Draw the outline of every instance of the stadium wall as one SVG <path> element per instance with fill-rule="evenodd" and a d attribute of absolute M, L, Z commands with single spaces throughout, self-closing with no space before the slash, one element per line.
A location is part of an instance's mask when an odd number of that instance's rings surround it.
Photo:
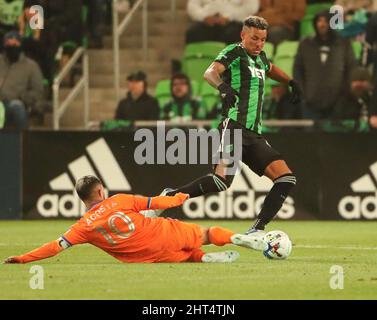
<path fill-rule="evenodd" d="M 22 164 L 23 186 L 23 219 L 35 219 L 78 218 L 84 210 L 73 190 L 74 182 L 78 177 L 88 174 L 95 174 L 101 178 L 109 194 L 122 192 L 146 195 L 157 195 L 164 187 L 177 187 L 211 171 L 211 165 L 180 165 L 158 164 L 141 166 L 135 163 L 134 150 L 140 142 L 135 142 L 133 132 L 25 132 L 23 136 Z M 279 219 L 313 220 L 317 219 L 330 220 L 350 219 L 365 220 L 377 220 L 377 161 L 376 134 L 330 133 L 318 133 L 289 132 L 266 135 L 271 145 L 282 153 L 298 179 L 298 184 L 278 215 Z M 190 200 L 181 208 L 169 211 L 169 217 L 184 219 L 254 219 L 272 183 L 266 178 L 261 179 L 244 167 L 240 175 L 236 176 L 232 188 L 224 193 Z M 8 187 L 3 182 L 17 180 L 17 174 L 8 174 L 1 184 L 3 191 Z M 17 148 L 17 139 L 12 139 L 14 144 L 13 149 Z M 17 182 L 11 190 L 17 191 Z M 10 161 L 3 161 L 6 167 Z"/>

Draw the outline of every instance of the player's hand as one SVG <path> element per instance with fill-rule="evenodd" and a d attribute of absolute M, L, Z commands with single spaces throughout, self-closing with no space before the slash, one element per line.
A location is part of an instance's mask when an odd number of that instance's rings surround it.
<path fill-rule="evenodd" d="M 173 196 L 176 197 L 182 202 L 180 203 L 182 203 L 186 201 L 188 198 L 189 200 L 189 194 L 182 193 L 178 193 Z"/>
<path fill-rule="evenodd" d="M 290 102 L 294 104 L 297 104 L 301 102 L 303 94 L 300 86 L 297 81 L 293 80 L 291 80 L 289 81 L 289 85 L 291 88 L 291 95 Z"/>
<path fill-rule="evenodd" d="M 9 257 L 3 261 L 3 264 L 15 264 L 22 263 L 20 259 L 18 257 L 12 256 L 10 257 Z"/>
<path fill-rule="evenodd" d="M 230 86 L 224 82 L 218 86 L 218 90 L 219 90 L 222 101 L 225 108 L 230 108 L 234 106 L 236 102 L 238 97 L 238 93 Z"/>

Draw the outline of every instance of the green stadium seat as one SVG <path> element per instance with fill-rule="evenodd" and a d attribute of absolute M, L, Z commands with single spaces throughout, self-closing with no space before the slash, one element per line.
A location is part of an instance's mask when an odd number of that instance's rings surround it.
<path fill-rule="evenodd" d="M 183 71 L 189 78 L 198 82 L 198 83 L 202 83 L 203 81 L 203 76 L 206 69 L 210 66 L 213 61 L 213 58 L 185 58 L 183 61 Z"/>
<path fill-rule="evenodd" d="M 333 3 L 331 2 L 326 2 L 328 3 L 323 3 L 311 4 L 307 5 L 306 10 L 306 15 L 309 15 L 314 16 L 318 13 L 324 10 L 329 9 L 333 6 Z"/>
<path fill-rule="evenodd" d="M 155 91 L 155 96 L 158 101 L 160 108 L 161 110 L 167 102 L 171 99 L 170 82 L 170 80 L 162 80 L 157 83 Z"/>
<path fill-rule="evenodd" d="M 185 48 L 184 53 L 184 58 L 190 58 L 194 57 L 198 58 L 207 57 L 215 58 L 220 52 L 222 50 L 226 47 L 226 43 L 209 41 L 207 42 L 201 42 L 188 44 Z"/>
<path fill-rule="evenodd" d="M 362 52 L 363 48 L 362 43 L 358 41 L 353 41 L 352 44 L 353 49 L 355 56 L 355 57 L 358 61 L 361 57 Z"/>
<path fill-rule="evenodd" d="M 220 99 L 218 90 L 214 88 L 206 82 L 203 82 L 200 89 L 200 95 L 202 99 L 204 105 L 206 109 L 207 113 L 211 112 L 213 108 L 216 104 L 220 102 Z"/>
<path fill-rule="evenodd" d="M 184 52 L 183 61 L 183 72 L 188 75 L 191 79 L 196 81 L 199 83 L 203 83 L 203 75 L 205 71 L 208 67 L 213 61 L 216 57 L 225 47 L 225 43 L 219 42 L 201 42 L 199 43 L 192 43 L 187 45 Z"/>
<path fill-rule="evenodd" d="M 314 16 L 309 16 L 311 17 L 305 17 L 301 20 L 300 25 L 300 34 L 301 38 L 309 37 L 314 35 L 315 34 L 315 30 L 313 24 L 313 20 Z"/>
<path fill-rule="evenodd" d="M 295 57 L 298 49 L 299 43 L 298 41 L 282 41 L 277 47 L 276 51 L 275 58 L 286 57 Z"/>
<path fill-rule="evenodd" d="M 276 57 L 274 63 L 277 66 L 291 77 L 293 76 L 294 57 L 286 56 L 279 56 L 281 57 Z"/>
<path fill-rule="evenodd" d="M 269 59 L 269 60 L 273 61 L 274 53 L 274 45 L 272 43 L 266 42 L 263 50 L 264 50 L 266 54 Z"/>

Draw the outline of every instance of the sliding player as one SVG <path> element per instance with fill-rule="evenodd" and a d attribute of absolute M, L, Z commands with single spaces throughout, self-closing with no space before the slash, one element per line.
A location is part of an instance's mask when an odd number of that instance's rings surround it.
<path fill-rule="evenodd" d="M 215 262 L 234 262 L 239 256 L 237 251 L 229 251 L 213 253 L 205 253 L 200 249 L 202 245 L 213 244 L 217 246 L 222 246 L 226 244 L 236 244 L 256 250 L 265 250 L 267 246 L 265 242 L 252 236 L 237 234 L 229 230 L 219 227 L 205 228 L 195 224 L 185 223 L 177 220 L 162 218 L 152 218 L 146 217 L 139 211 L 149 209 L 166 209 L 182 205 L 184 201 L 188 199 L 188 195 L 179 192 L 174 196 L 160 196 L 151 198 L 122 194 L 118 194 L 105 200 L 103 185 L 100 180 L 93 176 L 85 176 L 76 182 L 76 192 L 87 208 L 85 215 L 62 236 L 57 240 L 48 243 L 37 249 L 23 255 L 10 257 L 6 259 L 3 263 L 27 263 L 51 257 L 72 246 L 80 244 L 89 243 L 103 250 L 115 258 L 123 262 Z"/>

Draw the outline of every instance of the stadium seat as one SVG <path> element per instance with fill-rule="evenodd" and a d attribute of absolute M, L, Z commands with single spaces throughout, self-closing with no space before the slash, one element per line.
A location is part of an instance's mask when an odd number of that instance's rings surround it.
<path fill-rule="evenodd" d="M 298 50 L 299 42 L 295 41 L 284 41 L 277 46 L 274 62 L 276 65 L 290 76 L 294 75 L 293 74 L 293 68 L 294 60 Z"/>
<path fill-rule="evenodd" d="M 162 80 L 157 83 L 155 91 L 155 96 L 158 101 L 160 108 L 161 110 L 165 104 L 171 99 L 170 82 L 170 80 Z"/>
<path fill-rule="evenodd" d="M 276 57 L 274 63 L 277 66 L 291 77 L 293 76 L 294 57 L 286 56 L 282 56 L 280 57 Z"/>
<path fill-rule="evenodd" d="M 363 47 L 361 42 L 357 41 L 353 41 L 352 44 L 353 49 L 355 56 L 355 57 L 358 61 L 361 57 Z"/>
<path fill-rule="evenodd" d="M 219 52 L 225 48 L 226 44 L 221 42 L 217 42 L 209 41 L 207 42 L 201 42 L 188 44 L 185 48 L 184 53 L 184 58 L 189 58 L 194 57 L 198 58 L 207 57 L 216 57 L 219 53 Z"/>
<path fill-rule="evenodd" d="M 307 5 L 306 10 L 306 15 L 310 15 L 314 17 L 316 14 L 324 10 L 331 8 L 332 5 L 333 7 L 333 3 L 332 2 L 328 2 L 326 3 L 321 3 L 311 4 Z"/>
<path fill-rule="evenodd" d="M 299 43 L 298 41 L 282 41 L 277 47 L 276 51 L 275 58 L 286 57 L 295 57 L 298 49 Z"/>
<path fill-rule="evenodd" d="M 203 82 L 200 89 L 200 95 L 202 99 L 204 106 L 205 104 L 206 112 L 208 113 L 212 111 L 214 106 L 220 101 L 219 93 L 217 89 L 214 88 L 206 82 Z"/>
<path fill-rule="evenodd" d="M 199 83 L 203 82 L 203 76 L 204 72 L 213 61 L 220 52 L 226 45 L 221 42 L 201 42 L 199 43 L 192 43 L 186 46 L 184 53 L 183 62 L 183 72 L 188 75 L 191 79 L 196 81 Z"/>
<path fill-rule="evenodd" d="M 266 42 L 264 48 L 264 50 L 266 54 L 269 59 L 269 60 L 273 61 L 274 53 L 274 45 L 272 43 Z"/>

